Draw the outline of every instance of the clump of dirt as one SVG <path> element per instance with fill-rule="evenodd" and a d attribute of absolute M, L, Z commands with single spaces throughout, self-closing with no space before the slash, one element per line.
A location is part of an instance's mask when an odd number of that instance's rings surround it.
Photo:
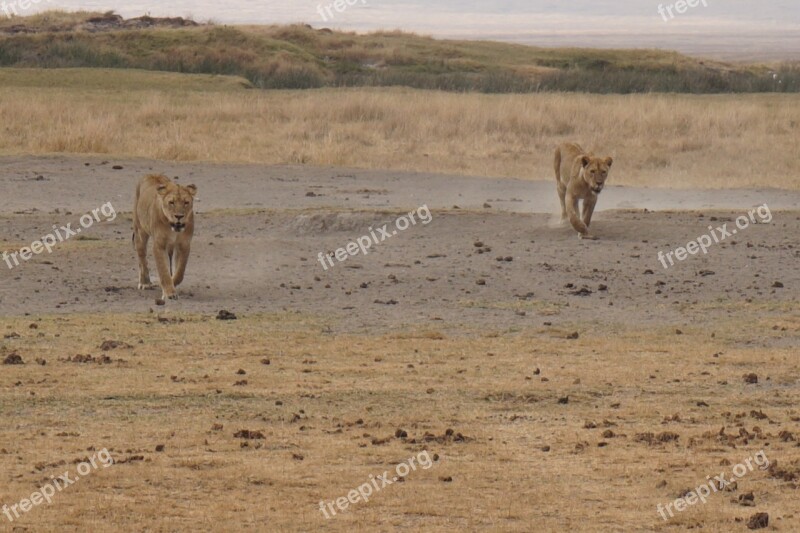
<path fill-rule="evenodd" d="M 95 357 L 91 355 L 87 354 L 77 354 L 77 355 L 60 360 L 66 362 L 79 363 L 81 364 L 86 363 L 109 364 L 113 362 L 113 361 L 109 356 L 105 355 L 99 357 Z"/>
<path fill-rule="evenodd" d="M 747 524 L 748 529 L 754 530 L 768 527 L 769 523 L 769 517 L 768 513 L 760 512 L 762 513 L 757 513 L 751 516 Z"/>
<path fill-rule="evenodd" d="M 265 439 L 264 435 L 261 431 L 243 430 L 237 431 L 234 435 L 235 438 L 248 439 L 248 440 L 259 439 Z"/>
<path fill-rule="evenodd" d="M 20 365 L 25 364 L 21 356 L 14 352 L 6 357 L 3 361 L 3 365 Z"/>
<path fill-rule="evenodd" d="M 474 440 L 475 439 L 465 436 L 460 432 L 456 432 L 452 429 L 448 428 L 443 435 L 439 436 L 426 432 L 420 440 L 424 442 L 436 442 L 440 444 L 455 443 L 466 443 Z M 408 443 L 414 443 L 416 439 L 410 439 Z"/>
<path fill-rule="evenodd" d="M 233 313 L 229 311 L 225 310 L 220 310 L 217 315 L 216 318 L 218 320 L 236 320 L 237 316 Z"/>
<path fill-rule="evenodd" d="M 100 346 L 101 351 L 109 351 L 113 349 L 120 348 L 132 348 L 132 346 L 124 342 L 113 340 L 105 340 Z"/>
<path fill-rule="evenodd" d="M 680 438 L 679 434 L 672 432 L 667 431 L 656 434 L 652 433 L 654 432 L 639 433 L 634 436 L 634 441 L 639 442 L 643 442 L 649 445 L 656 445 L 676 441 Z"/>
<path fill-rule="evenodd" d="M 800 477 L 800 469 L 797 465 L 793 465 L 787 468 L 779 468 L 777 460 L 773 460 L 767 470 L 770 477 L 788 482 L 796 482 Z"/>

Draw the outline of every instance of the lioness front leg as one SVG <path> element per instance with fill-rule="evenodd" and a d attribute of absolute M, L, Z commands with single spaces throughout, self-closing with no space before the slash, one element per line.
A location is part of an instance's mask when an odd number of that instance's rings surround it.
<path fill-rule="evenodd" d="M 573 228 L 579 233 L 579 237 L 583 239 L 596 239 L 588 233 L 588 228 L 578 215 L 578 203 L 579 199 L 568 192 L 567 191 L 566 200 L 566 205 L 568 217 Z"/>
<path fill-rule="evenodd" d="M 593 194 L 586 198 L 583 203 L 582 210 L 583 214 L 582 219 L 584 223 L 587 228 L 590 226 L 593 213 L 598 199 L 597 195 Z"/>
<path fill-rule="evenodd" d="M 177 287 L 183 280 L 189 256 L 190 248 L 190 243 L 180 243 L 175 247 L 176 255 L 176 264 L 175 273 L 172 280 L 175 287 Z"/>
<path fill-rule="evenodd" d="M 139 278 L 138 289 L 140 290 L 152 288 L 149 271 L 147 263 L 147 247 L 149 236 L 140 228 L 134 229 L 134 244 L 139 260 Z"/>
<path fill-rule="evenodd" d="M 177 299 L 177 296 L 170 272 L 167 253 L 166 246 L 159 246 L 157 240 L 154 244 L 154 253 L 156 265 L 158 271 L 162 293 L 162 299 Z"/>

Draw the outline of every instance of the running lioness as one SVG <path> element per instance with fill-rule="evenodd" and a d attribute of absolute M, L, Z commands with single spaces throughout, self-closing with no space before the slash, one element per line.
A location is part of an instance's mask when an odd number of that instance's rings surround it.
<path fill-rule="evenodd" d="M 194 185 L 183 186 L 173 183 L 165 175 L 150 175 L 143 178 L 137 186 L 133 217 L 133 242 L 139 258 L 139 290 L 152 287 L 146 258 L 148 239 L 153 236 L 153 252 L 162 290 L 162 299 L 177 299 L 176 287 L 182 282 L 187 264 L 194 227 L 193 202 L 197 189 Z M 176 257 L 173 271 L 173 253 Z"/>
<path fill-rule="evenodd" d="M 570 143 L 561 144 L 556 150 L 554 165 L 558 192 L 562 210 L 561 219 L 562 223 L 568 219 L 575 230 L 579 233 L 579 237 L 585 239 L 597 239 L 589 233 L 589 227 L 598 196 L 604 186 L 613 161 L 611 157 L 599 158 L 590 153 L 585 152 L 578 144 Z M 578 200 L 583 200 L 581 216 L 578 211 Z"/>

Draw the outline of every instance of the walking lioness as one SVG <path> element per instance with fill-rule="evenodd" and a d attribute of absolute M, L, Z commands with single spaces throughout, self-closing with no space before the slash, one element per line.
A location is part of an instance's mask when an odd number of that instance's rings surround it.
<path fill-rule="evenodd" d="M 561 218 L 562 224 L 567 218 L 578 233 L 580 238 L 589 239 L 597 239 L 589 233 L 589 227 L 594 209 L 599 195 L 603 188 L 613 161 L 611 157 L 599 158 L 590 153 L 586 153 L 579 145 L 572 143 L 565 143 L 556 148 L 554 165 L 558 192 L 562 210 Z M 578 211 L 578 200 L 583 200 L 581 216 Z"/>
<path fill-rule="evenodd" d="M 193 210 L 193 199 L 198 189 L 193 185 L 182 186 L 172 182 L 164 175 L 150 175 L 143 178 L 137 185 L 133 215 L 133 241 L 139 260 L 139 290 L 152 287 L 146 258 L 148 239 L 153 236 L 153 252 L 162 290 L 162 299 L 177 299 L 176 287 L 182 282 L 187 264 L 194 227 Z M 173 266 L 173 253 L 176 261 Z"/>

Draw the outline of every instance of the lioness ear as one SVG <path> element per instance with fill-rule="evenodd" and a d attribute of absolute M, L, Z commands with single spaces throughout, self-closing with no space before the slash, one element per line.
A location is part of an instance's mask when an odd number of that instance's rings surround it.
<path fill-rule="evenodd" d="M 611 157 L 607 157 L 604 161 L 608 167 L 611 167 L 613 162 L 613 158 Z"/>
<path fill-rule="evenodd" d="M 162 196 L 164 196 L 166 194 L 167 190 L 167 186 L 165 185 L 161 185 L 157 187 L 157 192 Z"/>
<path fill-rule="evenodd" d="M 582 156 L 581 160 L 581 164 L 584 168 L 588 166 L 590 162 L 590 158 L 587 156 Z"/>
<path fill-rule="evenodd" d="M 185 186 L 185 187 L 193 197 L 195 196 L 197 192 L 197 187 L 193 184 L 192 184 Z"/>

